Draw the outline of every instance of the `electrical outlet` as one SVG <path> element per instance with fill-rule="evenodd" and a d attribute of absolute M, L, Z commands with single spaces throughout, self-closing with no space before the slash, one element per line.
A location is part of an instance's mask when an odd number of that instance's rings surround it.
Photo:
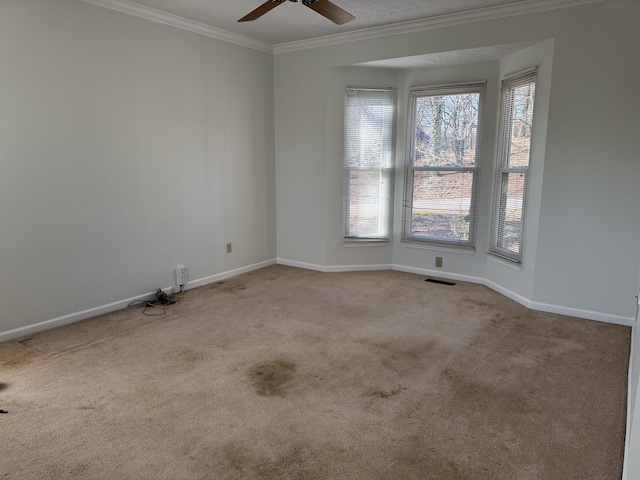
<path fill-rule="evenodd" d="M 227 243 L 226 246 L 226 252 L 228 253 L 232 253 L 232 243 Z"/>
<path fill-rule="evenodd" d="M 442 268 L 443 264 L 443 257 L 435 257 L 435 267 L 440 268 Z"/>

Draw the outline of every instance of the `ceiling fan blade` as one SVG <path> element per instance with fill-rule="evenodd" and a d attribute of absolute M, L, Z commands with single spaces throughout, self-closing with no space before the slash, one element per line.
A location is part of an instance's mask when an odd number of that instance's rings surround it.
<path fill-rule="evenodd" d="M 271 10 L 279 5 L 286 0 L 276 1 L 278 0 L 269 0 L 264 3 L 248 14 L 242 18 L 237 21 L 240 22 L 251 21 L 255 20 Z"/>
<path fill-rule="evenodd" d="M 328 0 L 318 0 L 312 3 L 303 1 L 305 5 L 337 24 L 341 25 L 355 19 L 355 17 L 341 8 L 334 4 Z"/>

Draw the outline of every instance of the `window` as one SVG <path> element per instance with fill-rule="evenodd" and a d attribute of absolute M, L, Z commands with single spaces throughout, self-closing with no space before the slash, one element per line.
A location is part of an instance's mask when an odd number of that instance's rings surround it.
<path fill-rule="evenodd" d="M 420 242 L 445 246 L 470 248 L 474 246 L 476 207 L 475 195 L 481 125 L 481 111 L 484 98 L 484 83 L 412 89 L 409 93 L 409 126 L 403 224 L 403 241 Z"/>
<path fill-rule="evenodd" d="M 537 69 L 534 69 L 503 80 L 501 87 L 501 101 L 496 173 L 490 248 L 489 252 L 517 263 L 521 263 L 526 190 L 531 148 L 532 125 Z"/>
<path fill-rule="evenodd" d="M 392 181 L 392 151 L 394 99 L 393 89 L 370 89 L 348 88 L 346 94 L 345 123 L 345 155 L 344 159 L 345 175 L 345 238 L 349 240 L 388 240 L 389 235 L 391 187 Z"/>

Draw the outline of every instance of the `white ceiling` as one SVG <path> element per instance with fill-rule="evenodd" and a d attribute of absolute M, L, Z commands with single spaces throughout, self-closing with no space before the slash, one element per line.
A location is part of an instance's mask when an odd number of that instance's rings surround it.
<path fill-rule="evenodd" d="M 419 28 L 465 22 L 477 19 L 497 17 L 593 2 L 602 0 L 332 0 L 335 4 L 354 15 L 356 19 L 343 25 L 337 25 L 300 3 L 285 2 L 255 21 L 238 23 L 238 19 L 262 4 L 265 0 L 82 0 L 92 3 L 241 44 L 268 51 L 280 48 L 291 48 L 312 41 L 319 42 L 323 39 L 335 43 L 352 36 L 361 37 Z"/>
<path fill-rule="evenodd" d="M 497 45 L 460 50 L 456 50 L 427 54 L 365 62 L 356 64 L 357 66 L 383 68 L 404 69 L 446 66 L 498 60 L 510 54 L 528 47 L 537 42 L 520 42 L 516 43 Z"/>

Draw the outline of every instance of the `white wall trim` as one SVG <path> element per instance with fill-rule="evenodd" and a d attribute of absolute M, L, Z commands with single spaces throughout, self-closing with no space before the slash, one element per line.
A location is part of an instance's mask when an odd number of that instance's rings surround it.
<path fill-rule="evenodd" d="M 274 258 L 266 261 L 227 271 L 217 274 L 209 276 L 196 280 L 188 282 L 186 286 L 189 289 L 198 287 L 217 282 L 242 274 L 257 270 L 276 264 L 276 259 Z"/>
<path fill-rule="evenodd" d="M 535 310 L 551 313 L 580 318 L 608 323 L 617 324 L 627 326 L 633 326 L 633 318 L 593 311 L 548 304 L 534 301 L 535 302 L 531 302 L 531 308 Z"/>
<path fill-rule="evenodd" d="M 439 278 L 449 280 L 454 280 L 479 284 L 483 284 L 483 278 L 471 276 L 440 271 L 439 270 L 425 269 L 401 265 L 396 265 L 394 264 L 391 269 L 397 271 Z"/>
<path fill-rule="evenodd" d="M 277 258 L 277 264 L 311 270 L 323 272 L 328 272 L 327 267 L 321 265 L 308 263 L 307 262 L 303 262 L 292 260 L 287 259 Z"/>
<path fill-rule="evenodd" d="M 354 265 L 343 265 L 325 266 L 303 262 L 279 258 L 277 260 L 277 264 L 322 272 L 326 273 L 360 271 L 379 271 L 392 270 L 392 264 Z"/>
<path fill-rule="evenodd" d="M 268 53 L 274 53 L 274 49 L 272 45 L 247 37 L 188 19 L 149 7 L 138 4 L 128 0 L 80 0 L 88 3 L 149 20 L 213 38 L 234 44 Z"/>
<path fill-rule="evenodd" d="M 8 341 L 17 338 L 68 324 L 80 321 L 108 313 L 125 308 L 132 302 L 138 300 L 151 299 L 155 292 L 149 292 L 143 294 L 96 307 L 65 315 L 26 326 L 17 328 L 0 333 L 0 342 Z"/>
<path fill-rule="evenodd" d="M 507 289 L 484 278 L 401 265 L 391 264 L 356 265 L 343 265 L 325 266 L 280 258 L 265 261 L 187 282 L 186 288 L 191 289 L 230 278 L 245 273 L 276 264 L 329 273 L 334 272 L 367 271 L 380 271 L 391 270 L 452 280 L 462 281 L 484 285 L 518 303 L 533 310 L 628 326 L 634 326 L 634 319 L 621 316 L 568 307 L 537 302 L 533 302 Z M 0 342 L 7 341 L 41 331 L 87 319 L 125 308 L 133 301 L 153 298 L 154 292 L 149 292 L 140 295 L 36 323 L 28 326 L 20 327 L 0 333 Z M 166 287 L 162 289 L 169 291 L 174 287 Z"/>
<path fill-rule="evenodd" d="M 606 0 L 527 0 L 512 4 L 483 8 L 457 13 L 443 15 L 377 27 L 367 28 L 355 31 L 274 45 L 185 18 L 127 0 L 81 0 L 81 1 L 181 29 L 245 47 L 269 53 L 282 53 L 355 41 L 372 39 L 397 34 L 410 33 L 432 28 L 437 28 L 505 17 L 598 2 Z"/>
<path fill-rule="evenodd" d="M 579 318 L 627 326 L 633 326 L 634 318 L 593 311 L 532 301 L 495 283 L 484 278 L 454 273 L 395 264 L 353 265 L 325 266 L 278 258 L 277 263 L 283 265 L 324 272 L 331 272 L 391 270 L 452 280 L 481 284 L 528 308 L 533 310 Z"/>
<path fill-rule="evenodd" d="M 391 264 L 374 264 L 372 265 L 341 265 L 331 266 L 327 267 L 326 272 L 339 272 L 362 271 L 384 271 L 391 270 Z"/>
<path fill-rule="evenodd" d="M 559 2 L 554 0 L 526 0 L 517 3 L 499 6 L 488 7 L 457 13 L 442 15 L 383 26 L 363 29 L 357 31 L 331 35 L 312 39 L 278 44 L 274 46 L 274 53 L 276 54 L 312 48 L 321 47 L 355 41 L 368 40 L 391 35 L 411 33 L 433 28 L 438 28 L 480 21 L 496 19 L 511 16 L 538 12 L 548 10 L 604 1 L 605 0 L 567 0 Z"/>
<path fill-rule="evenodd" d="M 627 398 L 627 413 L 624 449 L 622 479 L 624 480 L 628 480 L 628 465 L 629 459 L 632 428 L 632 421 L 634 414 L 634 410 L 636 406 L 632 400 L 634 392 L 633 391 L 633 383 L 632 378 L 635 373 L 633 369 L 634 361 L 634 355 L 638 354 L 635 350 L 635 335 L 637 335 L 637 322 L 633 322 L 631 336 L 631 340 L 629 364 L 628 375 Z M 638 400 L 636 397 L 636 403 Z"/>
<path fill-rule="evenodd" d="M 627 397 L 627 416 L 622 476 L 622 480 L 632 480 L 637 477 L 638 469 L 637 463 L 631 467 L 636 470 L 630 473 L 629 466 L 632 454 L 637 457 L 637 453 L 640 449 L 638 444 L 640 428 L 638 425 L 640 412 L 640 361 L 638 361 L 640 341 L 638 326 L 638 317 L 640 305 L 640 294 L 636 297 L 637 305 L 636 316 L 632 325 L 631 338 L 631 345 L 629 359 Z"/>
<path fill-rule="evenodd" d="M 400 265 L 393 265 L 393 270 L 422 275 L 451 280 L 461 281 L 483 285 L 512 300 L 526 307 L 534 310 L 532 302 L 524 297 L 509 290 L 499 285 L 484 278 L 480 277 L 458 274 L 436 270 L 419 268 Z"/>
<path fill-rule="evenodd" d="M 7 341 L 53 328 L 73 323 L 126 308 L 131 303 L 138 300 L 146 300 L 154 298 L 155 291 L 146 293 L 100 306 L 65 315 L 26 326 L 17 328 L 0 333 L 0 342 Z M 272 259 L 266 261 L 195 280 L 187 283 L 185 287 L 189 289 L 220 281 L 237 275 L 266 267 L 276 263 L 276 259 Z M 174 287 L 164 287 L 163 291 L 171 291 Z"/>
<path fill-rule="evenodd" d="M 525 297 L 509 290 L 504 287 L 489 280 L 483 279 L 483 284 L 489 288 L 516 302 L 530 309 L 535 310 L 533 306 L 533 302 Z"/>
<path fill-rule="evenodd" d="M 501 286 L 488 280 L 484 280 L 483 284 L 489 288 L 511 299 L 532 310 L 550 313 L 607 323 L 629 326 L 633 326 L 633 318 L 629 317 L 570 307 L 558 305 L 549 304 L 541 302 L 532 301 Z"/>

